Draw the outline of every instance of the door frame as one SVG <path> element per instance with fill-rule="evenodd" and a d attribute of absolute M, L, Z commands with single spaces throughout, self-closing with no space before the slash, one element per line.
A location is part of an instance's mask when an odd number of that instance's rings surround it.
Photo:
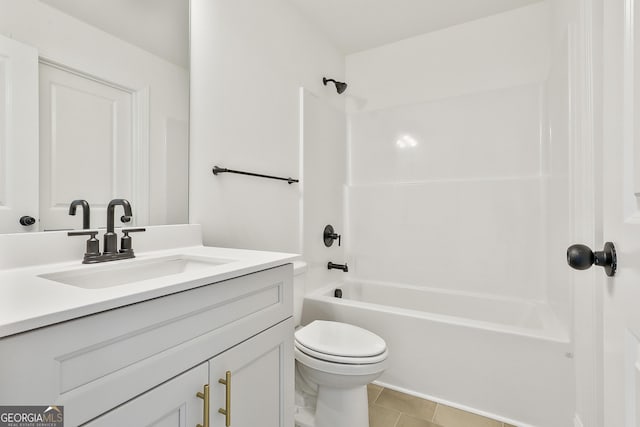
<path fill-rule="evenodd" d="M 0 233 L 20 233 L 38 231 L 38 222 L 29 226 L 20 224 L 19 219 L 24 216 L 38 218 L 39 210 L 38 188 L 40 180 L 38 161 L 39 139 L 38 52 L 36 48 L 7 36 L 0 34 L 0 66 L 3 70 L 0 83 L 4 88 L 1 103 L 0 113 L 2 121 L 0 140 L 0 214 L 1 220 Z"/>
<path fill-rule="evenodd" d="M 600 250 L 604 244 L 603 233 L 603 169 L 602 158 L 603 144 L 602 121 L 602 74 L 603 0 L 578 0 L 572 13 L 574 20 L 569 26 L 568 36 L 569 68 L 569 123 L 570 243 L 584 243 L 595 250 Z M 606 284 L 603 272 L 592 269 L 586 272 L 571 271 L 570 275 L 573 307 L 572 335 L 575 357 L 575 408 L 574 427 L 602 426 L 604 421 L 604 378 L 603 301 Z"/>
<path fill-rule="evenodd" d="M 133 88 L 93 74 L 69 66 L 62 62 L 40 55 L 39 63 L 106 85 L 130 94 L 132 98 L 132 177 L 133 181 L 132 188 L 133 196 L 131 202 L 135 210 L 131 225 L 149 225 L 150 185 L 150 87 Z"/>

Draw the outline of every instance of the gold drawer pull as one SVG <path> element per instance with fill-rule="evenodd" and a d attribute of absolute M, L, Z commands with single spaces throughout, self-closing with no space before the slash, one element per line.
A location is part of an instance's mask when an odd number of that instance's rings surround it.
<path fill-rule="evenodd" d="M 210 423 L 209 424 L 210 404 L 210 387 L 207 383 L 204 387 L 204 392 L 197 392 L 196 396 L 204 400 L 203 419 L 203 424 L 197 424 L 197 427 L 209 427 Z"/>
<path fill-rule="evenodd" d="M 226 400 L 225 409 L 221 408 L 217 411 L 221 414 L 225 415 L 225 427 L 231 427 L 231 372 L 226 370 L 226 379 L 219 379 L 219 383 L 225 385 L 226 389 Z"/>

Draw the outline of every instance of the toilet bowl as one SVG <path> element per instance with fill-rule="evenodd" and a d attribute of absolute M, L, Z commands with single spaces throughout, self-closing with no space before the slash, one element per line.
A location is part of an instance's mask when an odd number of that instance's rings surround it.
<path fill-rule="evenodd" d="M 371 332 L 356 326 L 339 322 L 316 320 L 306 326 L 298 328 L 295 333 L 294 350 L 296 362 L 296 427 L 369 427 L 368 415 L 367 384 L 380 376 L 386 368 L 388 351 L 384 340 Z M 298 264 L 294 269 L 294 307 L 296 321 L 300 319 L 302 300 L 299 293 L 304 293 L 303 278 L 306 266 Z M 300 288 L 296 296 L 296 287 Z"/>

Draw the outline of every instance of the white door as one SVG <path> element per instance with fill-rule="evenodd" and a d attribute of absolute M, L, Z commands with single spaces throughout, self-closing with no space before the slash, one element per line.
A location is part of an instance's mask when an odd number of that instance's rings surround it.
<path fill-rule="evenodd" d="M 193 427 L 199 424 L 204 425 L 204 401 L 196 395 L 201 392 L 208 379 L 208 367 L 205 363 L 196 367 L 107 413 L 86 424 L 87 427 L 111 427 L 118 426 L 155 427 Z"/>
<path fill-rule="evenodd" d="M 615 243 L 618 259 L 618 269 L 616 275 L 603 281 L 604 345 L 604 414 L 606 427 L 640 427 L 640 0 L 605 0 L 604 4 L 603 61 L 604 66 L 603 83 L 603 190 L 604 238 Z"/>
<path fill-rule="evenodd" d="M 211 388 L 210 411 L 211 427 L 224 427 L 228 425 L 235 427 L 293 427 L 293 376 L 294 372 L 293 357 L 293 322 L 291 318 L 230 349 L 210 360 L 210 374 L 209 383 Z M 227 400 L 227 386 L 231 392 Z M 230 412 L 225 415 L 219 409 Z M 223 385 L 220 381 L 228 382 Z"/>
<path fill-rule="evenodd" d="M 7 233 L 29 231 L 37 231 L 38 227 L 37 223 L 27 226 L 20 224 L 20 217 L 27 216 L 37 220 L 38 216 L 38 52 L 34 48 L 4 37 L 0 36 L 0 233 Z"/>
<path fill-rule="evenodd" d="M 68 215 L 69 203 L 76 199 L 88 200 L 91 212 L 91 228 L 106 227 L 106 207 L 109 201 L 115 198 L 128 199 L 132 204 L 135 222 L 136 206 L 133 197 L 133 181 L 132 94 L 105 82 L 64 69 L 42 63 L 40 67 L 40 206 L 41 230 L 48 230 L 81 228 L 82 222 L 80 213 L 73 217 Z"/>

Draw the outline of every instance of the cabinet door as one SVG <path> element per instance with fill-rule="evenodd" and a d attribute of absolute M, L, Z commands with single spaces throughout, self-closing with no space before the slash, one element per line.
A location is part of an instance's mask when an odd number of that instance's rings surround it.
<path fill-rule="evenodd" d="M 225 427 L 227 417 L 219 412 L 219 408 L 229 411 L 230 427 L 292 427 L 293 423 L 294 360 L 293 355 L 293 319 L 289 319 L 224 352 L 210 361 L 211 411 L 211 427 Z M 230 400 L 226 398 L 226 388 L 230 386 Z M 218 380 L 226 381 L 228 372 L 230 373 L 229 382 L 225 385 Z"/>
<path fill-rule="evenodd" d="M 203 414 L 204 402 L 201 398 L 197 397 L 197 393 L 202 391 L 208 379 L 208 367 L 206 362 L 147 392 L 86 424 L 85 426 L 94 427 L 134 426 L 141 427 L 151 426 L 156 427 L 193 427 L 199 424 L 203 424 Z"/>

